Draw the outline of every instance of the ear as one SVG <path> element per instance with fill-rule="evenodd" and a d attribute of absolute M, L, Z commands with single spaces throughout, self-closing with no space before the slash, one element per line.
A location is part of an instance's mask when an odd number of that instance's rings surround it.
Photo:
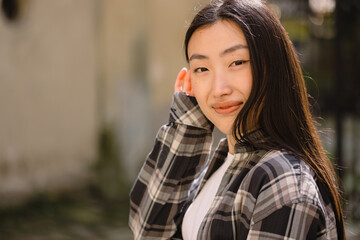
<path fill-rule="evenodd" d="M 183 90 L 186 94 L 190 96 L 194 96 L 193 90 L 192 87 L 191 76 L 191 72 L 192 71 L 188 70 L 186 75 L 185 76 Z"/>
<path fill-rule="evenodd" d="M 187 73 L 187 69 L 185 68 L 186 67 L 182 68 L 178 74 L 176 79 L 175 81 L 174 92 L 182 92 L 183 90 L 183 86 L 185 77 Z"/>

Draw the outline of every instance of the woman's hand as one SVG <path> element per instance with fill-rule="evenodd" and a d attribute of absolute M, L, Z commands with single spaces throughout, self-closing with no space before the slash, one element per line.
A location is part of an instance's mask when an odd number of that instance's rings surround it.
<path fill-rule="evenodd" d="M 188 95 L 190 96 L 194 96 L 191 83 L 190 71 L 189 71 L 185 68 L 184 68 L 180 70 L 180 71 L 175 82 L 175 85 L 174 92 L 183 92 Z"/>

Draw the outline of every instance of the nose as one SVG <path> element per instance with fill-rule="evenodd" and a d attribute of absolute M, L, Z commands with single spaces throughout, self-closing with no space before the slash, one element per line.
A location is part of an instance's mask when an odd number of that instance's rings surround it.
<path fill-rule="evenodd" d="M 218 98 L 220 98 L 224 96 L 229 95 L 232 93 L 232 89 L 230 84 L 229 79 L 225 74 L 218 72 L 220 73 L 216 73 L 212 82 L 212 91 L 213 97 Z"/>

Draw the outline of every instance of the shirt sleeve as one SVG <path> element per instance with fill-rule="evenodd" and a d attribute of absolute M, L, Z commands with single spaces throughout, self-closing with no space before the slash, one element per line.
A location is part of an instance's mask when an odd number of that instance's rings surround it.
<path fill-rule="evenodd" d="M 252 224 L 250 227 L 247 239 L 286 239 L 290 240 L 313 239 L 325 239 L 326 235 L 325 220 L 319 207 L 309 202 L 300 202 L 284 206 L 262 219 Z"/>
<path fill-rule="evenodd" d="M 180 212 L 182 207 L 188 198 L 189 190 L 194 179 L 198 177 L 205 163 L 208 158 L 211 145 L 213 125 L 206 118 L 201 111 L 194 97 L 187 96 L 183 93 L 174 94 L 170 115 L 169 123 L 161 127 L 157 135 L 154 147 L 147 157 L 136 181 L 130 193 L 130 210 L 129 225 L 134 235 L 134 239 L 168 239 L 172 237 L 178 229 L 181 219 L 179 219 Z"/>

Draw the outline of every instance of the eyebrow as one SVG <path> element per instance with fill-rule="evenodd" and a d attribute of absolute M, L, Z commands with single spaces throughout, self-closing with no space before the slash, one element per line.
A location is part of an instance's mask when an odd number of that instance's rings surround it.
<path fill-rule="evenodd" d="M 196 59 L 200 60 L 204 59 L 208 59 L 208 57 L 204 55 L 198 54 L 194 54 L 189 58 L 189 62 Z"/>
<path fill-rule="evenodd" d="M 239 49 L 249 48 L 245 45 L 241 44 L 237 44 L 237 45 L 231 47 L 224 50 L 220 55 L 221 56 L 223 56 L 231 53 Z"/>
<path fill-rule="evenodd" d="M 237 50 L 241 49 L 248 48 L 246 45 L 240 44 L 238 44 L 236 45 L 226 49 L 222 52 L 220 54 L 221 57 L 225 55 L 229 54 Z M 189 59 L 189 63 L 192 60 L 196 59 L 201 60 L 205 59 L 209 59 L 210 58 L 206 56 L 201 54 L 193 54 Z"/>

